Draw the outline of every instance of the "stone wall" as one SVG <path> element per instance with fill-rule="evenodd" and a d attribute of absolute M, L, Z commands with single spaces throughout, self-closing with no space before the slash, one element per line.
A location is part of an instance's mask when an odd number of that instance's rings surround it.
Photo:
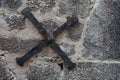
<path fill-rule="evenodd" d="M 120 0 L 0 0 L 0 80 L 120 80 L 120 24 Z M 25 7 L 29 7 L 32 11 L 31 11 L 38 21 L 40 21 L 47 30 L 53 31 L 67 21 L 67 17 L 74 15 L 78 16 L 79 22 L 61 34 L 57 38 L 56 42 L 59 44 L 61 49 L 69 56 L 71 60 L 77 64 L 76 68 L 72 70 L 68 70 L 64 62 L 49 46 L 45 48 L 42 52 L 40 52 L 27 61 L 23 67 L 18 66 L 15 61 L 16 57 L 20 57 L 26 53 L 30 50 L 43 38 L 34 26 L 21 12 Z"/>

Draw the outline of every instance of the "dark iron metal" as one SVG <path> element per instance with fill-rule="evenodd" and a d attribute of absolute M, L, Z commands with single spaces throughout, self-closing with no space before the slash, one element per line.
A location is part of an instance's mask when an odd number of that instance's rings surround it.
<path fill-rule="evenodd" d="M 74 68 L 75 68 L 76 64 L 71 61 L 67 56 L 60 48 L 57 43 L 53 42 L 50 44 L 50 46 L 57 54 L 58 52 L 58 54 L 64 61 L 68 66 L 68 69 L 71 70 Z"/>
<path fill-rule="evenodd" d="M 26 8 L 21 11 L 22 13 L 23 14 L 30 20 L 42 35 L 45 39 L 40 41 L 39 44 L 38 44 L 31 50 L 23 56 L 19 58 L 16 58 L 17 65 L 18 64 L 21 66 L 23 66 L 25 62 L 38 52 L 42 51 L 43 48 L 49 45 L 50 45 L 51 48 L 57 53 L 58 53 L 58 54 L 64 61 L 67 65 L 69 70 L 71 70 L 75 68 L 76 64 L 71 61 L 64 52 L 63 52 L 55 41 L 55 38 L 61 33 L 73 24 L 77 22 L 78 22 L 78 18 L 74 16 L 73 16 L 66 22 L 55 31 L 52 33 L 46 33 L 48 32 L 44 29 L 46 28 L 43 28 L 41 23 L 37 21 L 37 20 L 30 11 L 30 9 L 28 8 Z"/>
<path fill-rule="evenodd" d="M 43 37 L 46 37 L 48 34 L 46 30 L 44 29 L 46 28 L 43 28 L 41 23 L 38 22 L 38 21 L 33 15 L 30 11 L 32 11 L 28 8 L 29 7 L 25 8 L 20 12 L 26 16 L 24 17 L 27 17 L 33 24 L 38 30 L 40 33 L 41 35 L 42 33 Z"/>
<path fill-rule="evenodd" d="M 20 64 L 18 65 L 23 66 L 26 61 L 36 54 L 38 53 L 36 52 L 39 52 L 43 50 L 43 48 L 47 46 L 48 44 L 48 40 L 42 40 L 38 43 L 40 44 L 38 44 L 33 48 L 29 51 L 27 52 L 28 53 L 23 56 L 19 58 L 16 58 L 17 65 L 18 64 Z"/>

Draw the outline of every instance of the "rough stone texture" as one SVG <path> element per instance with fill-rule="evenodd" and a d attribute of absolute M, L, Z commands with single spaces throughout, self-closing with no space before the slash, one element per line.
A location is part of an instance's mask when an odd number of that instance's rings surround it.
<path fill-rule="evenodd" d="M 4 51 L 8 51 L 12 53 L 22 54 L 27 52 L 35 46 L 38 42 L 38 40 L 22 40 L 14 38 L 8 38 L 10 39 L 2 38 L 0 36 L 0 42 L 3 42 L 1 43 L 0 44 L 0 49 Z"/>
<path fill-rule="evenodd" d="M 69 28 L 68 33 L 68 38 L 69 38 L 74 41 L 76 41 L 80 40 L 83 28 L 83 24 L 79 23 L 78 23 L 71 28 Z"/>
<path fill-rule="evenodd" d="M 59 10 L 60 14 L 67 14 L 78 15 L 82 18 L 88 17 L 86 16 L 88 15 L 91 3 L 90 0 L 62 0 L 59 4 Z"/>
<path fill-rule="evenodd" d="M 112 63 L 106 62 L 100 62 L 102 63 L 96 62 L 80 62 L 78 63 L 77 64 L 77 68 L 72 71 L 69 71 L 69 73 L 66 69 L 65 75 L 65 79 L 63 80 L 119 80 L 120 78 L 120 68 L 119 70 L 120 66 L 120 63 L 115 62 L 117 63 L 112 62 L 114 63 L 110 62 Z"/>
<path fill-rule="evenodd" d="M 6 59 L 0 59 L 0 80 L 119 80 L 120 78 L 120 70 L 119 72 L 120 64 L 119 58 L 120 48 L 119 34 L 120 18 L 120 0 L 0 0 L 0 55 Z M 66 22 L 68 17 L 73 15 L 77 16 L 79 20 L 78 24 L 72 26 L 57 37 L 56 41 L 62 49 L 68 56 L 73 62 L 77 63 L 77 67 L 74 70 L 68 71 L 66 66 L 63 60 L 59 57 L 57 53 L 52 50 L 49 46 L 45 48 L 40 52 L 25 63 L 24 67 L 17 66 L 15 59 L 22 56 L 37 44 L 39 40 L 41 40 L 44 38 L 39 33 L 32 23 L 19 12 L 26 7 L 31 7 L 33 15 L 37 18 L 37 20 L 41 22 L 48 32 L 52 32 Z M 110 59 L 115 59 L 113 60 Z"/>
<path fill-rule="evenodd" d="M 52 32 L 55 31 L 56 28 L 58 28 L 57 22 L 56 24 L 55 22 L 51 20 L 48 20 L 43 22 L 43 26 L 48 32 Z"/>
<path fill-rule="evenodd" d="M 83 28 L 84 25 L 80 23 L 76 23 L 78 24 L 74 24 L 72 27 L 68 28 L 68 33 L 67 37 L 74 41 L 76 41 L 80 40 Z M 41 22 L 43 23 L 43 27 L 49 32 L 53 32 L 59 27 L 62 25 L 62 24 L 59 26 L 58 25 L 58 24 L 51 20 L 49 20 Z M 64 21 L 63 25 L 65 23 Z M 67 31 L 67 30 L 66 29 L 66 31 Z"/>
<path fill-rule="evenodd" d="M 38 10 L 39 9 L 42 14 L 43 12 L 43 14 L 47 12 L 50 12 L 55 5 L 55 0 L 28 0 L 28 1 L 27 5 L 33 10 Z"/>
<path fill-rule="evenodd" d="M 12 71 L 8 68 L 6 66 L 5 57 L 4 56 L 0 56 L 0 80 L 16 80 L 16 78 Z"/>
<path fill-rule="evenodd" d="M 75 45 L 71 45 L 66 43 L 61 43 L 60 46 L 63 51 L 69 56 L 70 55 L 74 55 L 75 54 L 75 50 L 74 49 Z"/>
<path fill-rule="evenodd" d="M 7 30 L 11 29 L 9 28 L 7 23 L 3 15 L 0 15 L 0 28 Z"/>
<path fill-rule="evenodd" d="M 62 80 L 60 79 L 61 77 L 60 78 L 61 71 L 58 65 L 52 64 L 51 65 L 47 64 L 49 65 L 45 64 L 44 65 L 36 66 L 32 66 L 30 67 L 30 71 L 28 73 L 28 80 Z"/>
<path fill-rule="evenodd" d="M 9 25 L 10 29 L 10 30 L 17 29 L 23 29 L 24 21 L 24 17 L 23 17 L 19 14 L 17 13 L 13 13 L 15 14 L 7 15 L 6 16 L 6 20 Z"/>
<path fill-rule="evenodd" d="M 22 3 L 21 0 L 0 0 L 0 7 L 1 7 L 14 10 L 15 9 L 19 8 L 20 7 Z"/>
<path fill-rule="evenodd" d="M 119 42 L 120 36 L 120 21 L 119 23 L 120 19 L 120 1 L 114 0 L 98 0 L 95 5 L 95 6 L 92 11 L 90 15 L 88 21 L 87 19 L 86 27 L 87 25 L 85 35 L 84 42 L 83 44 L 85 48 L 84 47 L 83 53 L 83 57 L 90 59 L 119 59 L 120 57 L 120 40 Z"/>

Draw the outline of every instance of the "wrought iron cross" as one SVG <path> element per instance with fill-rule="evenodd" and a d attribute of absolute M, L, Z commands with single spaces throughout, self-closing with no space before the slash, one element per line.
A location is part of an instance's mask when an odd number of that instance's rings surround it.
<path fill-rule="evenodd" d="M 67 64 L 69 70 L 71 70 L 75 68 L 76 64 L 71 61 L 67 55 L 63 52 L 59 46 L 55 41 L 55 38 L 61 33 L 73 24 L 77 22 L 78 22 L 78 18 L 74 16 L 73 16 L 70 18 L 69 18 L 67 22 L 66 22 L 57 29 L 52 33 L 48 33 L 44 27 L 42 27 L 42 24 L 37 21 L 37 20 L 30 11 L 30 10 L 29 8 L 25 8 L 20 12 L 23 14 L 31 21 L 38 30 L 40 34 L 43 34 L 41 35 L 45 38 L 42 40 L 40 40 L 38 44 L 24 55 L 22 57 L 18 58 L 16 58 L 17 65 L 18 64 L 21 66 L 23 66 L 25 62 L 29 59 L 34 55 L 41 51 L 42 51 L 43 48 L 49 45 L 50 45 L 51 48 L 57 53 L 58 53 L 59 56 L 64 60 L 65 64 Z"/>

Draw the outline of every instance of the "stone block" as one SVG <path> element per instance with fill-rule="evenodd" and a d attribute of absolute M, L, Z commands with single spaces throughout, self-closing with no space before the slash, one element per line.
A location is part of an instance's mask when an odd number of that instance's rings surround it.
<path fill-rule="evenodd" d="M 61 80 L 60 73 L 61 75 L 61 71 L 59 66 L 55 64 L 51 63 L 53 64 L 42 64 L 38 66 L 32 66 L 30 67 L 30 71 L 28 73 L 28 80 Z"/>
<path fill-rule="evenodd" d="M 0 43 L 1 41 L 0 45 L 0 49 L 4 51 L 8 51 L 8 52 L 20 54 L 24 54 L 33 48 L 38 42 L 38 40 L 22 40 L 14 38 L 15 37 L 9 38 L 4 38 L 0 37 Z"/>
<path fill-rule="evenodd" d="M 87 59 L 99 59 L 103 60 L 108 59 L 120 59 L 120 40 L 119 42 L 120 38 L 120 21 L 119 23 L 120 19 L 120 1 L 110 0 L 98 0 L 95 4 L 93 9 L 90 14 L 89 18 L 87 19 L 86 26 L 86 31 L 84 35 L 84 41 L 83 45 L 84 47 L 82 55 L 84 57 Z"/>
<path fill-rule="evenodd" d="M 59 6 L 59 11 L 61 15 L 66 14 L 72 15 L 71 14 L 80 16 L 82 18 L 86 18 L 89 12 L 90 6 L 91 4 L 90 0 L 63 0 L 58 4 Z"/>
<path fill-rule="evenodd" d="M 22 1 L 20 0 L 0 0 L 0 7 L 2 7 L 8 9 L 14 10 L 18 8 L 22 5 Z"/>
<path fill-rule="evenodd" d="M 25 23 L 25 18 L 21 16 L 21 15 L 17 13 L 12 13 L 14 14 L 11 14 L 4 16 L 7 23 L 9 24 L 10 30 L 17 29 L 21 30 L 21 28 L 22 30 Z"/>
<path fill-rule="evenodd" d="M 5 58 L 4 56 L 0 56 L 0 80 L 16 80 L 16 78 L 12 71 L 8 68 L 7 69 Z"/>
<path fill-rule="evenodd" d="M 33 10 L 40 10 L 41 13 L 45 14 L 46 12 L 50 12 L 51 11 L 54 6 L 55 8 L 55 0 L 46 0 L 48 1 L 44 0 L 28 0 L 28 4 L 27 5 Z"/>
<path fill-rule="evenodd" d="M 78 61 L 77 66 L 74 70 L 70 71 L 66 70 L 65 75 L 64 73 L 65 79 L 63 80 L 119 80 L 120 78 L 120 68 L 119 70 L 120 66 L 120 62 L 79 62 Z"/>
<path fill-rule="evenodd" d="M 84 25 L 82 23 L 78 22 L 78 23 L 68 29 L 68 36 L 67 37 L 71 39 L 73 41 L 79 41 L 81 38 L 82 33 Z"/>

